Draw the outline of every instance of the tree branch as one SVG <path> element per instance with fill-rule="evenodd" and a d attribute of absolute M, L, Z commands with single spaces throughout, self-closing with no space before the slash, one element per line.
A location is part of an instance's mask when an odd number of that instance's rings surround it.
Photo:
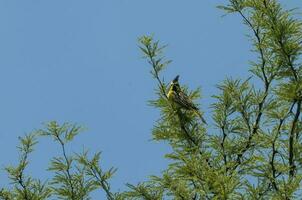
<path fill-rule="evenodd" d="M 290 168 L 289 175 L 291 179 L 294 175 L 296 167 L 294 161 L 294 137 L 296 132 L 297 124 L 300 115 L 301 109 L 301 101 L 300 99 L 297 103 L 297 105 L 295 115 L 293 120 L 292 125 L 289 136 L 289 164 Z"/>
<path fill-rule="evenodd" d="M 61 146 L 63 154 L 67 167 L 65 171 L 66 171 L 68 180 L 68 183 L 70 187 L 71 191 L 71 198 L 72 200 L 76 200 L 75 191 L 74 186 L 72 181 L 73 179 L 70 172 L 71 166 L 70 166 L 71 164 L 68 159 L 65 148 L 65 144 L 60 137 L 59 134 L 55 133 L 55 135 Z"/>
<path fill-rule="evenodd" d="M 259 33 L 259 28 L 255 28 L 254 26 L 247 18 L 242 12 L 241 10 L 237 10 L 237 11 L 252 30 L 257 40 L 258 47 L 262 62 L 261 69 L 264 79 L 264 85 L 265 89 L 263 99 L 259 102 L 258 106 L 258 110 L 256 120 L 253 126 L 252 131 L 249 136 L 245 146 L 242 151 L 238 154 L 237 155 L 237 163 L 233 168 L 234 171 L 241 163 L 241 157 L 242 159 L 244 153 L 249 149 L 251 145 L 252 139 L 255 133 L 257 133 L 263 112 L 263 107 L 265 102 L 268 95 L 270 85 L 272 80 L 269 81 L 265 71 L 266 60 L 264 55 L 264 51 L 261 45 L 262 42 Z"/>

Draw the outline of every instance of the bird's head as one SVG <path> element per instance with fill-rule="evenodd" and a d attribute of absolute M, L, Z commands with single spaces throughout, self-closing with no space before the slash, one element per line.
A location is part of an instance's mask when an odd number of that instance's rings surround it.
<path fill-rule="evenodd" d="M 179 75 L 178 75 L 173 79 L 172 83 L 175 83 L 173 84 L 178 83 L 179 77 Z"/>
<path fill-rule="evenodd" d="M 170 86 L 170 90 L 175 91 L 179 90 L 180 87 L 178 82 L 179 78 L 179 75 L 178 75 L 171 81 Z"/>

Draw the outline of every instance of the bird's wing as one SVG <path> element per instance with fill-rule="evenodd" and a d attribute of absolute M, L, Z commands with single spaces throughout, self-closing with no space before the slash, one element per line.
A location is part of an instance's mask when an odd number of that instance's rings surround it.
<path fill-rule="evenodd" d="M 179 104 L 186 109 L 193 110 L 191 109 L 195 110 L 199 110 L 198 109 L 191 100 L 184 92 L 181 91 L 175 94 L 178 95 L 175 98 L 175 102 Z"/>

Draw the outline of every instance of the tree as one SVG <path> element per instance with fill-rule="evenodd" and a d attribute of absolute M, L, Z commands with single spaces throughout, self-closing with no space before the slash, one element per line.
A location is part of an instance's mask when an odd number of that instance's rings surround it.
<path fill-rule="evenodd" d="M 97 152 L 90 158 L 88 150 L 78 154 L 68 155 L 65 149 L 66 145 L 77 135 L 81 132 L 83 128 L 74 124 L 65 123 L 61 125 L 54 121 L 47 123 L 44 128 L 34 132 L 20 139 L 21 144 L 18 148 L 20 152 L 19 164 L 15 167 L 13 166 L 5 167 L 13 186 L 11 189 L 4 189 L 0 190 L 0 199 L 9 200 L 39 200 L 48 199 L 53 196 L 57 199 L 62 199 L 79 200 L 90 199 L 89 195 L 92 191 L 100 188 L 103 189 L 107 196 L 107 200 L 117 200 L 120 198 L 118 193 L 115 194 L 110 191 L 110 186 L 108 181 L 113 175 L 116 170 L 112 168 L 107 171 L 103 170 L 99 165 L 101 153 Z M 41 180 L 37 180 L 25 175 L 24 171 L 29 162 L 29 155 L 33 150 L 34 145 L 37 143 L 37 136 L 46 136 L 52 138 L 61 148 L 62 155 L 52 158 L 48 171 L 55 173 L 51 180 L 43 183 Z"/>
<path fill-rule="evenodd" d="M 166 141 L 172 148 L 172 152 L 165 156 L 171 161 L 167 169 L 162 172 L 161 176 L 150 176 L 150 180 L 136 185 L 128 184 L 129 190 L 121 193 L 113 193 L 110 188 L 109 180 L 115 172 L 115 168 L 105 171 L 99 166 L 100 152 L 89 158 L 88 152 L 67 156 L 65 150 L 65 145 L 73 139 L 81 130 L 79 126 L 67 124 L 60 125 L 55 122 L 51 122 L 42 130 L 21 139 L 21 154 L 19 166 L 6 168 L 14 187 L 10 189 L 3 189 L 0 194 L 2 199 L 48 199 L 51 195 L 64 199 L 89 199 L 89 193 L 94 190 L 100 188 L 106 192 L 108 199 L 145 199 L 149 200 L 168 199 L 294 199 L 301 195 L 301 156 L 302 148 L 300 135 L 302 127 L 301 123 L 302 79 L 300 58 L 302 37 L 301 22 L 295 18 L 295 10 L 284 10 L 276 0 L 229 0 L 229 4 L 218 7 L 228 13 L 237 13 L 251 32 L 250 39 L 253 46 L 253 50 L 257 55 L 257 59 L 250 64 L 251 77 L 247 79 L 239 79 L 229 78 L 218 84 L 219 94 L 213 95 L 215 102 L 211 105 L 215 130 L 200 122 L 199 118 L 192 112 L 173 106 L 166 96 L 169 85 L 162 77 L 163 70 L 171 63 L 163 55 L 164 46 L 150 36 L 144 36 L 139 39 L 140 49 L 151 66 L 151 73 L 158 85 L 156 92 L 157 99 L 150 101 L 151 105 L 160 110 L 161 117 L 156 123 L 152 132 L 154 141 Z M 44 183 L 24 176 L 24 169 L 28 163 L 28 155 L 36 142 L 35 135 L 51 136 L 61 147 L 63 156 L 54 158 L 49 169 L 55 173 L 52 181 Z M 196 103 L 201 94 L 199 90 L 190 90 L 187 86 L 182 86 L 182 90 Z M 261 84 L 254 84 L 256 79 L 260 80 Z"/>

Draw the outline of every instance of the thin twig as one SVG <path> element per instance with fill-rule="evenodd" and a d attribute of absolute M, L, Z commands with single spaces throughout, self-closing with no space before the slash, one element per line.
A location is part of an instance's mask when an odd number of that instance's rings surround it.
<path fill-rule="evenodd" d="M 73 180 L 73 179 L 70 172 L 71 164 L 68 159 L 65 148 L 65 144 L 62 140 L 58 134 L 55 134 L 55 135 L 61 146 L 63 154 L 67 167 L 65 171 L 66 171 L 69 185 L 71 190 L 71 199 L 74 200 L 76 199 L 75 194 L 75 192 L 72 180 Z"/>
<path fill-rule="evenodd" d="M 259 29 L 254 27 L 254 26 L 240 10 L 238 10 L 238 12 L 253 31 L 254 35 L 257 39 L 258 46 L 261 57 L 262 63 L 261 70 L 264 77 L 264 85 L 265 89 L 263 98 L 262 99 L 258 105 L 258 110 L 256 120 L 253 127 L 252 131 L 250 134 L 248 138 L 245 146 L 239 154 L 237 154 L 237 163 L 233 168 L 234 171 L 241 163 L 241 159 L 246 151 L 250 148 L 253 137 L 257 132 L 259 128 L 260 121 L 263 114 L 263 107 L 265 102 L 268 95 L 270 85 L 272 80 L 268 81 L 268 78 L 265 72 L 265 70 L 266 60 L 264 55 L 264 51 L 261 46 L 262 40 L 261 42 L 261 38 L 259 34 Z"/>

